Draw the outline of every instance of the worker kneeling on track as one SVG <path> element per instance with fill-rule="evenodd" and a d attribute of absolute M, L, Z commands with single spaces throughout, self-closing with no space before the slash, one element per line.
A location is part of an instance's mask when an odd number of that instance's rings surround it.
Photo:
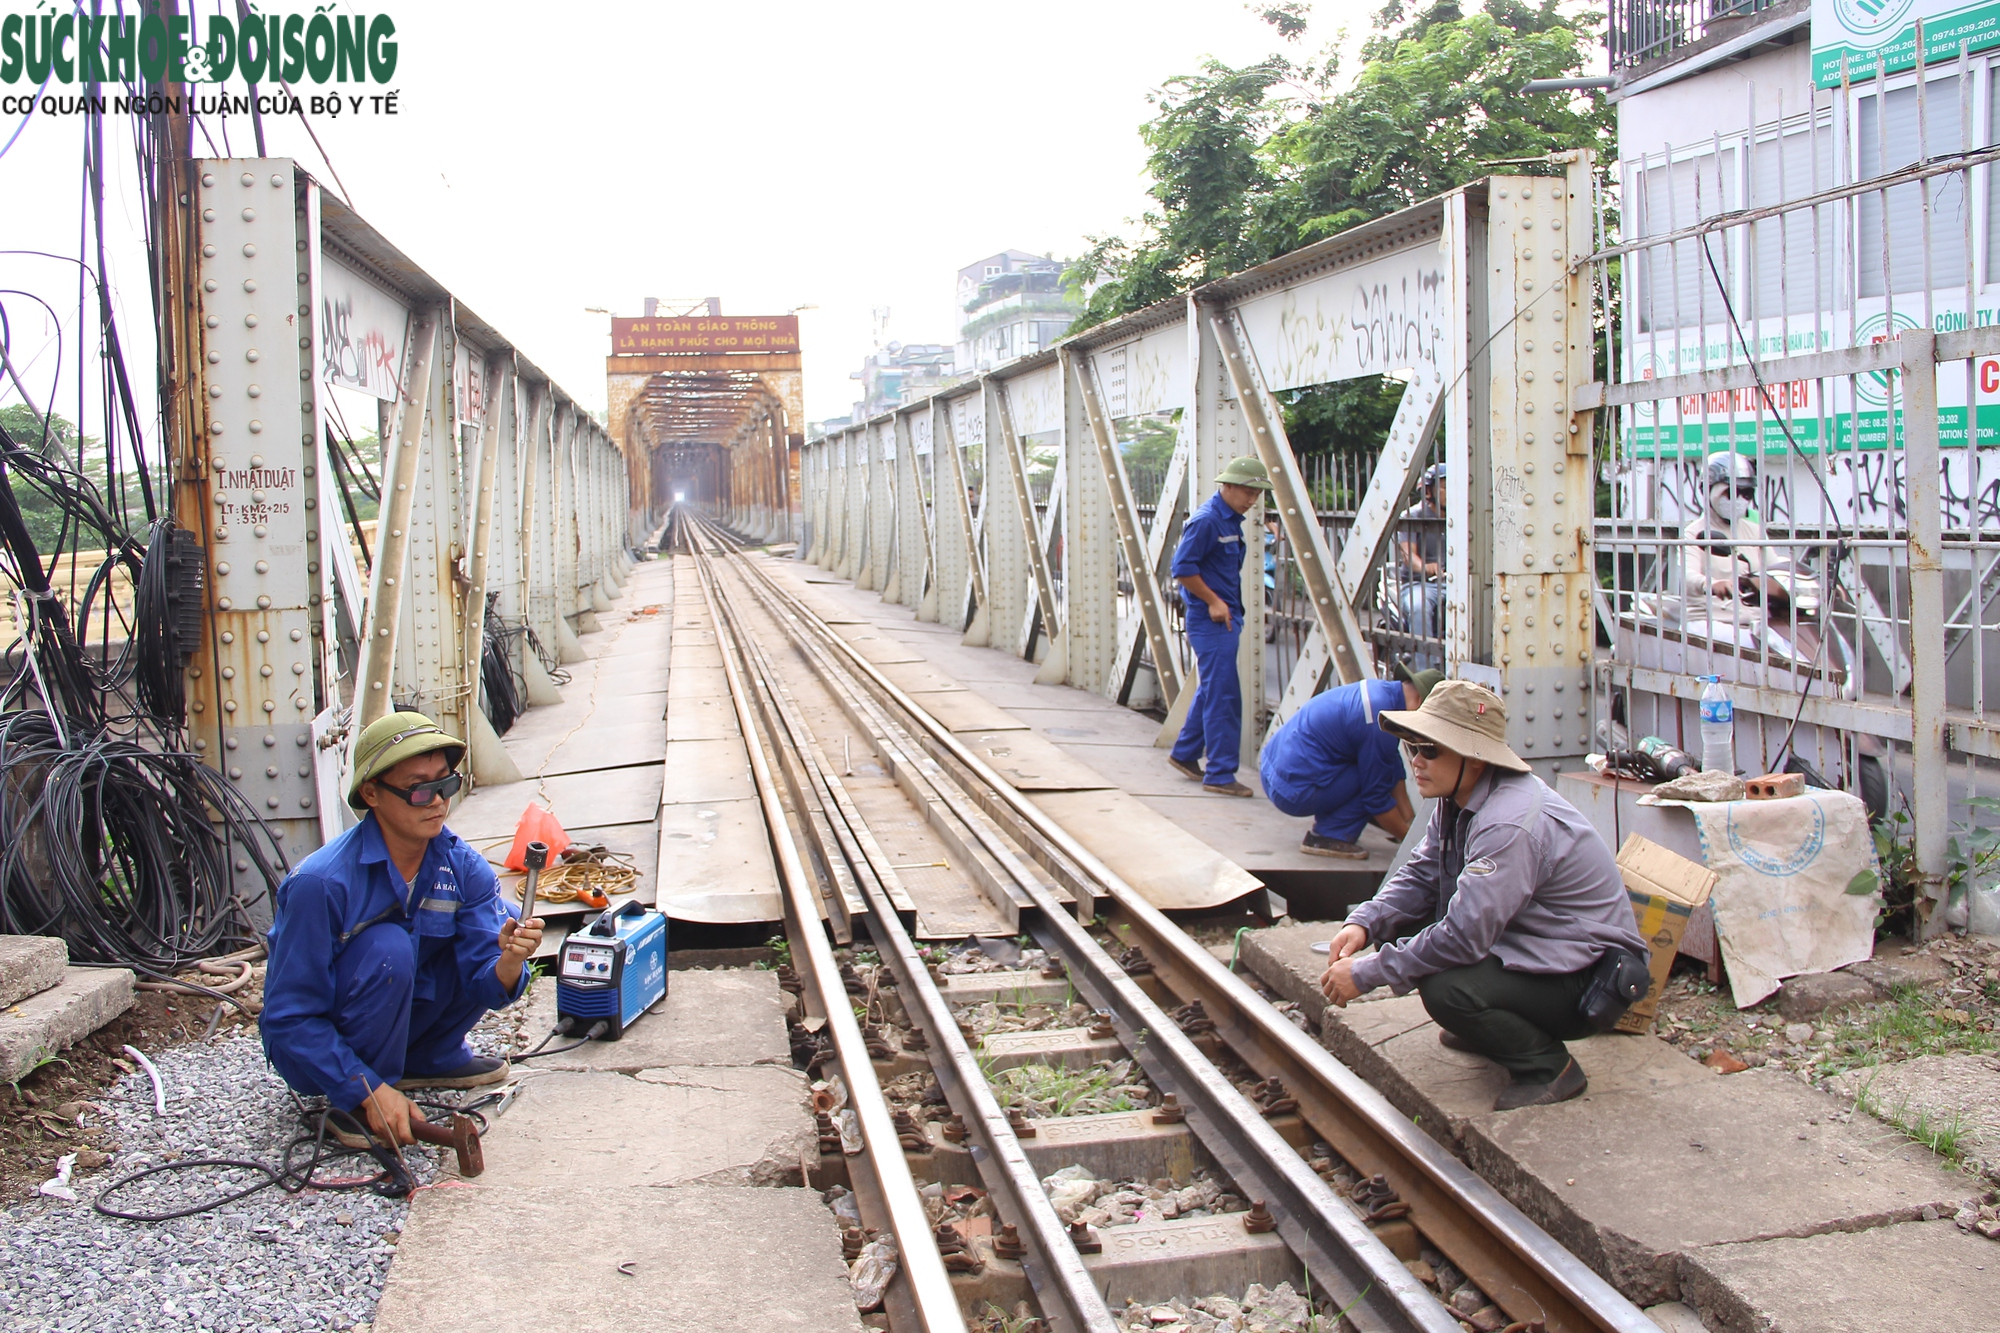
<path fill-rule="evenodd" d="M 464 1037 L 482 1014 L 516 1000 L 525 989 L 526 963 L 542 939 L 540 920 L 519 921 L 499 896 L 497 876 L 484 858 L 443 826 L 449 801 L 464 780 L 455 772 L 466 747 L 422 714 L 398 711 L 367 726 L 356 742 L 349 805 L 366 812 L 361 822 L 304 860 L 279 887 L 260 1024 L 267 1058 L 295 1091 L 324 1096 L 336 1111 L 362 1114 L 375 1137 L 396 1144 L 411 1143 L 411 1106 L 402 1091 L 420 1088 L 462 1088 L 501 1082 L 510 1070 L 505 1060 L 473 1054 Z"/>
<path fill-rule="evenodd" d="M 1386 710 L 1415 710 L 1443 675 L 1434 669 L 1411 673 L 1399 666 L 1396 679 L 1359 681 L 1315 695 L 1265 742 L 1260 759 L 1260 774 L 1266 795 L 1283 814 L 1315 818 L 1301 846 L 1303 853 L 1363 861 L 1368 855 L 1356 842 L 1366 824 L 1373 822 L 1400 843 L 1412 825 L 1413 809 L 1403 783 L 1404 771 L 1396 737 L 1375 724 L 1377 716 Z"/>
<path fill-rule="evenodd" d="M 1438 799 L 1421 844 L 1369 901 L 1356 907 L 1332 942 L 1320 989 L 1337 1006 L 1385 983 L 1400 995 L 1416 988 L 1446 1047 L 1482 1055 L 1507 1068 L 1513 1080 L 1495 1102 L 1496 1111 L 1565 1101 L 1584 1092 L 1587 1079 L 1563 1044 L 1615 1023 L 1623 1005 L 1608 1014 L 1598 999 L 1606 970 L 1643 966 L 1645 952 L 1614 857 L 1584 816 L 1543 783 L 1505 743 L 1505 708 L 1498 694 L 1469 681 L 1437 683 L 1417 711 L 1383 711 L 1378 724 L 1402 740 L 1422 795 Z M 1355 957 L 1372 940 L 1381 945 L 1375 954 Z"/>

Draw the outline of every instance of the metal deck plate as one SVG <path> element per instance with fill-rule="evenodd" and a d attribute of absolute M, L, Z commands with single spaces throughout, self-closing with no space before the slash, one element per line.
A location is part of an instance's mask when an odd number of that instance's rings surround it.
<path fill-rule="evenodd" d="M 959 739 L 1017 789 L 1028 791 L 1094 790 L 1116 786 L 1102 775 L 1031 730 L 960 734 Z"/>
<path fill-rule="evenodd" d="M 1029 798 L 1157 908 L 1169 910 L 1206 908 L 1222 905 L 1262 888 L 1261 881 L 1201 840 L 1124 791 L 1032 792 Z M 1217 803 L 1232 798 L 1199 797 Z"/>
<path fill-rule="evenodd" d="M 782 920 L 783 906 L 760 805 L 755 799 L 667 806 L 660 808 L 658 882 L 668 887 L 659 904 L 674 919 L 709 924 L 733 924 Z"/>
<path fill-rule="evenodd" d="M 675 740 L 667 743 L 661 804 L 668 805 L 752 799 L 756 795 L 744 745 L 737 736 L 723 739 Z"/>
<path fill-rule="evenodd" d="M 538 802 L 547 806 L 568 831 L 648 822 L 658 808 L 662 766 L 653 764 L 549 777 L 482 789 L 466 800 L 448 821 L 453 830 L 468 841 L 483 842 L 512 835 L 527 805 Z"/>

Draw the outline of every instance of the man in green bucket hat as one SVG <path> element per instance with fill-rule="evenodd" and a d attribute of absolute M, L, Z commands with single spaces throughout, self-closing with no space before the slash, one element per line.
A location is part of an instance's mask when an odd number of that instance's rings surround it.
<path fill-rule="evenodd" d="M 473 1053 L 464 1037 L 483 1014 L 511 1003 L 525 991 L 528 961 L 541 941 L 542 922 L 517 920 L 485 858 L 443 826 L 451 797 L 460 789 L 465 745 L 422 714 L 397 711 L 368 725 L 355 741 L 348 804 L 365 814 L 362 821 L 305 859 L 278 888 L 260 1027 L 268 1059 L 292 1088 L 328 1099 L 335 1136 L 359 1146 L 359 1118 L 378 1141 L 409 1144 L 411 1112 L 405 1089 L 472 1087 L 505 1080 L 508 1062 Z"/>
<path fill-rule="evenodd" d="M 1235 457 L 1217 477 L 1217 493 L 1187 519 L 1170 571 L 1184 591 L 1186 633 L 1197 662 L 1197 687 L 1182 730 L 1170 754 L 1170 764 L 1183 775 L 1202 782 L 1204 792 L 1241 797 L 1253 796 L 1253 790 L 1235 779 L 1240 759 L 1242 698 L 1236 662 L 1244 615 L 1240 576 L 1245 555 L 1243 516 L 1272 485 L 1263 463 L 1253 456 Z"/>

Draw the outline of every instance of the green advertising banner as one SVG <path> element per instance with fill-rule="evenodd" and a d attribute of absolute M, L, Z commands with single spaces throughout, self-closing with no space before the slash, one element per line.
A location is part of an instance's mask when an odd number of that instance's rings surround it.
<path fill-rule="evenodd" d="M 1677 425 L 1629 427 L 1625 433 L 1628 456 L 1642 459 L 1699 456 L 1722 448 L 1742 452 L 1783 453 L 1790 447 L 1778 419 L 1766 415 L 1762 419 L 1690 421 Z M 1821 453 L 1823 433 L 1831 438 L 1831 452 L 1882 450 L 1891 446 L 1891 414 L 1886 410 L 1834 413 L 1826 418 L 1799 418 L 1788 421 L 1792 438 L 1805 454 Z M 1967 408 L 1960 406 L 1939 409 L 1941 448 L 1964 448 L 1967 443 Z M 2000 404 L 1981 404 L 1977 411 L 1978 446 L 1985 449 L 2000 444 Z M 1901 446 L 1901 411 L 1895 412 L 1895 444 Z"/>
<path fill-rule="evenodd" d="M 1973 52 L 2000 45 L 2000 0 L 1965 5 L 1948 0 L 1814 0 L 1811 13 L 1811 58 L 1815 84 L 1823 89 L 1840 86 L 1844 74 L 1851 83 L 1874 78 L 1877 72 L 1894 73 L 1915 67 L 1918 24 L 1922 23 L 1925 64 L 1936 64 L 1957 59 L 1962 47 Z"/>

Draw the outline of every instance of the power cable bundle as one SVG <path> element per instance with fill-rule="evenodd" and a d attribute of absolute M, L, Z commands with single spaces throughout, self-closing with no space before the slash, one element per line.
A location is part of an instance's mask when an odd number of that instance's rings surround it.
<path fill-rule="evenodd" d="M 250 908 L 273 889 L 287 868 L 279 840 L 229 782 L 188 750 L 183 733 L 181 672 L 200 632 L 200 552 L 189 535 L 164 520 L 154 522 L 142 547 L 103 506 L 91 482 L 65 464 L 20 446 L 0 427 L 0 570 L 18 587 L 13 600 L 24 630 L 3 654 L 13 678 L 0 694 L 0 928 L 10 933 L 60 935 L 76 963 L 123 966 L 163 980 L 202 958 L 256 943 Z M 77 599 L 74 626 L 24 520 L 16 490 L 30 484 L 60 507 L 65 532 L 91 536 L 108 553 Z M 110 574 L 121 565 L 132 573 L 133 607 L 113 657 L 110 621 L 126 619 L 109 596 Z M 86 651 L 93 616 L 102 619 L 100 654 Z"/>

